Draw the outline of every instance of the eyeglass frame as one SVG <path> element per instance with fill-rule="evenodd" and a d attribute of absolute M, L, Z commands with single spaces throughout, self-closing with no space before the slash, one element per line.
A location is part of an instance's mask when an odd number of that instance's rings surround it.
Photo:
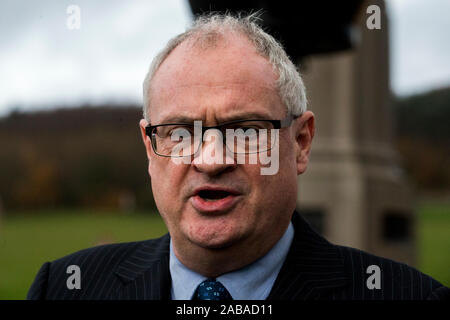
<path fill-rule="evenodd" d="M 271 123 L 275 129 L 281 129 L 289 127 L 295 119 L 299 118 L 302 114 L 298 115 L 294 115 L 290 114 L 285 118 L 281 120 L 263 119 L 249 119 L 235 120 L 216 125 L 217 126 L 201 126 L 201 140 L 199 146 L 204 142 L 203 139 L 204 133 L 208 130 L 212 129 L 216 129 L 223 133 L 223 126 L 230 125 L 243 122 L 254 121 L 263 121 Z M 146 135 L 150 138 L 153 151 L 159 156 L 172 158 L 172 155 L 165 155 L 159 154 L 156 150 L 156 144 L 154 136 L 157 134 L 153 130 L 163 126 L 176 125 L 185 125 L 194 127 L 194 125 L 187 123 L 163 123 L 165 124 L 152 125 L 150 124 L 145 127 L 145 131 Z M 190 156 L 194 155 L 198 150 L 197 151 Z M 225 134 L 224 137 L 225 140 Z"/>

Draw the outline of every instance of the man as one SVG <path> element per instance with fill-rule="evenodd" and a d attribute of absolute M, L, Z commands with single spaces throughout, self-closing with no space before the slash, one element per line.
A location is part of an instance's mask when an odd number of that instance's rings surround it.
<path fill-rule="evenodd" d="M 297 177 L 306 170 L 314 132 L 314 115 L 307 110 L 303 83 L 295 67 L 277 42 L 253 22 L 253 17 L 238 18 L 226 15 L 213 15 L 198 19 L 191 29 L 171 40 L 166 47 L 154 60 L 144 84 L 144 117 L 139 124 L 148 159 L 148 170 L 157 207 L 170 233 L 156 240 L 101 246 L 81 251 L 42 266 L 28 294 L 28 299 L 197 299 L 201 300 L 280 299 L 435 299 L 448 297 L 448 289 L 433 279 L 406 265 L 371 255 L 355 249 L 333 245 L 312 230 L 296 211 Z M 70 265 L 79 268 L 81 280 L 78 287 L 68 285 L 67 269 Z M 373 265 L 378 266 L 382 277 L 371 287 L 366 269 Z"/>

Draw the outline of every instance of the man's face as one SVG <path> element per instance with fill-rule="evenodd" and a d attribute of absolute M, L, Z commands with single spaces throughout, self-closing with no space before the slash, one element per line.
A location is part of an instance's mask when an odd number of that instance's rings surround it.
<path fill-rule="evenodd" d="M 153 194 L 158 208 L 169 230 L 176 248 L 183 250 L 191 246 L 214 249 L 243 245 L 254 248 L 259 248 L 278 239 L 287 227 L 296 204 L 297 188 L 297 175 L 305 170 L 310 139 L 305 148 L 301 134 L 304 121 L 309 116 L 294 120 L 293 126 L 279 131 L 279 172 L 274 175 L 261 175 L 261 164 L 214 163 L 210 164 L 195 159 L 189 164 L 177 164 L 169 158 L 161 157 L 155 154 L 151 147 L 150 138 L 145 136 L 146 120 L 141 120 L 141 129 L 147 151 Z M 150 117 L 152 124 L 201 121 L 203 126 L 211 126 L 234 120 L 257 118 L 279 120 L 284 119 L 287 114 L 276 89 L 277 76 L 268 60 L 258 54 L 245 37 L 228 36 L 226 41 L 208 49 L 195 49 L 187 42 L 182 43 L 170 54 L 160 67 L 152 81 Z M 204 190 L 220 198 L 219 190 L 224 191 L 227 199 L 208 200 L 202 197 Z"/>

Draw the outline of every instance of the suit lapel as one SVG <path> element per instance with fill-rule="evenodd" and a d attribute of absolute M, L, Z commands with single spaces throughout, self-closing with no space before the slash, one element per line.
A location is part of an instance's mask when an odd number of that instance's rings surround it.
<path fill-rule="evenodd" d="M 145 241 L 127 258 L 119 265 L 115 272 L 121 281 L 121 286 L 118 292 L 118 299 L 157 300 L 170 299 L 170 295 L 171 281 L 169 267 L 169 248 L 170 236 L 168 234 L 158 239 Z"/>
<path fill-rule="evenodd" d="M 337 247 L 326 240 L 314 231 L 304 219 L 295 211 L 292 220 L 295 232 L 293 241 L 287 257 L 274 284 L 268 299 L 284 300 L 289 299 L 298 299 L 302 300 L 324 298 L 332 291 L 339 287 L 345 286 L 348 280 L 344 270 L 344 265 L 343 260 Z"/>
<path fill-rule="evenodd" d="M 326 240 L 312 229 L 309 224 L 295 211 L 292 218 L 295 234 L 289 252 L 271 291 L 267 299 L 277 300 L 294 299 L 316 299 L 325 296 L 337 288 L 345 286 L 348 280 L 344 270 L 343 260 L 337 247 Z M 158 239 L 145 241 L 127 258 L 118 266 L 115 272 L 120 279 L 121 285 L 114 299 L 134 299 L 143 300 L 147 299 L 154 300 L 170 299 L 171 280 L 169 266 L 169 244 L 170 238 L 168 234 Z"/>

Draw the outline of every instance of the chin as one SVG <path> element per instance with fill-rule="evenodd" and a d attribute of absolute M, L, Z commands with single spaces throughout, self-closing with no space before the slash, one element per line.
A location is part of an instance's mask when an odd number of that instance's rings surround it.
<path fill-rule="evenodd" d="M 184 214 L 180 222 L 180 230 L 189 241 L 195 245 L 207 249 L 214 249 L 227 248 L 240 241 L 250 232 L 247 223 L 243 223 L 238 211 L 234 211 L 221 215 L 213 215 L 209 216 L 201 215 L 194 211 L 189 211 Z"/>
<path fill-rule="evenodd" d="M 224 230 L 220 230 L 216 232 L 196 233 L 190 234 L 188 237 L 191 242 L 192 243 L 202 248 L 207 249 L 225 249 L 230 247 L 242 239 L 242 236 L 234 232 L 231 234 L 227 234 Z"/>
<path fill-rule="evenodd" d="M 204 249 L 214 250 L 218 250 L 230 248 L 234 244 L 238 241 L 234 240 L 229 239 L 231 240 L 219 241 L 205 241 L 197 242 L 196 244 L 200 247 Z"/>

